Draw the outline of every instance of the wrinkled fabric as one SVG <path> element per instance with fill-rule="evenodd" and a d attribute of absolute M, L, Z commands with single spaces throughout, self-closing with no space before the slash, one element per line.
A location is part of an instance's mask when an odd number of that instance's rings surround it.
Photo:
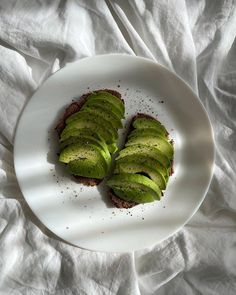
<path fill-rule="evenodd" d="M 31 0 L 1 0 L 0 5 L 0 199 L 0 294 L 54 294 L 59 295 L 82 294 L 117 294 L 121 295 L 182 294 L 195 295 L 236 294 L 236 284 L 236 143 L 235 128 L 236 120 L 236 0 L 213 1 L 209 0 L 178 0 L 172 1 L 156 0 L 96 0 L 92 1 L 72 0 L 65 1 Z M 20 115 L 26 103 L 37 88 L 51 74 L 67 64 L 84 57 L 107 53 L 123 53 L 147 57 L 163 65 L 185 80 L 200 98 L 210 117 L 214 132 L 216 147 L 216 158 L 214 174 L 209 190 L 203 203 L 197 213 L 182 230 L 167 240 L 151 248 L 127 254 L 98 253 L 80 249 L 69 245 L 55 238 L 37 219 L 29 209 L 20 191 L 15 175 L 13 161 L 13 142 L 15 129 Z"/>

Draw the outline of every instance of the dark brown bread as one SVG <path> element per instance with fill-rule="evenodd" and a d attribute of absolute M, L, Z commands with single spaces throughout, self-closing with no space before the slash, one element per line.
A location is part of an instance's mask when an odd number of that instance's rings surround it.
<path fill-rule="evenodd" d="M 114 90 L 108 89 L 102 89 L 94 91 L 85 94 L 80 97 L 78 101 L 73 102 L 69 105 L 67 107 L 63 115 L 60 119 L 55 129 L 57 132 L 59 137 L 66 125 L 66 119 L 73 114 L 79 111 L 82 107 L 86 101 L 87 98 L 90 94 L 95 93 L 101 91 L 105 91 L 117 97 L 124 103 L 120 93 Z M 95 186 L 99 184 L 102 180 L 100 179 L 90 178 L 74 175 L 75 178 L 78 182 L 88 186 Z"/>
<path fill-rule="evenodd" d="M 77 182 L 81 183 L 87 186 L 95 186 L 99 184 L 102 180 L 102 179 L 89 178 L 75 175 L 73 175 Z"/>
<path fill-rule="evenodd" d="M 114 205 L 118 208 L 124 208 L 126 209 L 134 207 L 134 206 L 138 204 L 136 202 L 132 202 L 126 201 L 122 199 L 115 195 L 113 191 L 111 189 L 108 193 L 109 197 Z"/>
<path fill-rule="evenodd" d="M 133 202 L 126 201 L 120 198 L 114 194 L 113 190 L 109 190 L 108 194 L 110 199 L 117 208 L 131 208 L 138 204 L 139 203 Z M 136 120 L 138 118 L 151 118 L 156 120 L 157 119 L 147 114 L 141 113 L 137 113 L 136 115 L 132 117 L 127 134 L 127 137 L 133 129 L 134 129 L 132 125 L 135 119 Z M 171 163 L 171 174 L 173 174 L 173 163 Z"/>

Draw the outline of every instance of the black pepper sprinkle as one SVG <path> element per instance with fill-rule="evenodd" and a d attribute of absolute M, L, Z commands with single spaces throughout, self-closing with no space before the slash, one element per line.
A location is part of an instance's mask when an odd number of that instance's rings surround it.
<path fill-rule="evenodd" d="M 120 85 L 117 85 L 118 88 L 120 88 Z"/>
<path fill-rule="evenodd" d="M 66 229 L 69 229 L 69 227 L 66 227 Z"/>

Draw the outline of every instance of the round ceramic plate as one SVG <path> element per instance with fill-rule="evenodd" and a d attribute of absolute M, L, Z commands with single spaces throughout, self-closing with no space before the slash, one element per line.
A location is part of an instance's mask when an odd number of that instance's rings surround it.
<path fill-rule="evenodd" d="M 198 98 L 182 80 L 161 66 L 147 59 L 132 56 L 120 55 L 104 55 L 83 59 L 67 66 L 50 77 L 37 91 L 26 106 L 20 119 L 15 138 L 14 153 L 14 159 L 16 174 L 23 194 L 30 207 L 43 224 L 58 236 L 68 242 L 80 247 L 92 250 L 105 251 L 131 251 L 151 246 L 167 238 L 180 229 L 193 215 L 199 207 L 208 189 L 212 175 L 214 160 L 214 145 L 212 129 L 207 115 Z M 161 201 L 143 205 L 139 205 L 131 209 L 116 209 L 107 198 L 105 181 L 97 187 L 87 187 L 75 182 L 73 178 L 66 172 L 66 168 L 58 162 L 58 140 L 54 128 L 65 108 L 73 100 L 90 91 L 103 88 L 110 88 L 120 92 L 125 102 L 126 113 L 125 126 L 131 117 L 138 112 L 143 112 L 158 118 L 166 127 L 174 141 L 175 152 L 174 159 L 174 174 L 170 178 L 166 192 Z M 125 128 L 120 133 L 121 142 Z"/>

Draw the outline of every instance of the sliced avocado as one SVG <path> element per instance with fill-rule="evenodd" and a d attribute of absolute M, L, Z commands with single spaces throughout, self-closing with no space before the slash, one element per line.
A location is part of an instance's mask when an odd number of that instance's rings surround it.
<path fill-rule="evenodd" d="M 141 174 L 144 173 L 158 185 L 161 190 L 164 190 L 166 187 L 166 183 L 165 179 L 162 174 L 157 171 L 158 170 L 153 169 L 144 163 L 140 164 L 138 164 L 132 161 L 128 161 L 126 162 L 120 163 L 116 163 L 116 166 L 114 172 L 115 174 L 126 173 L 137 174 L 137 173 Z"/>
<path fill-rule="evenodd" d="M 154 119 L 148 118 L 143 118 L 139 117 L 141 118 L 136 118 L 132 124 L 134 128 L 138 129 L 151 128 L 155 129 L 159 131 L 159 133 L 163 134 L 165 136 L 169 135 L 168 134 L 168 133 L 164 126 L 158 121 Z"/>
<path fill-rule="evenodd" d="M 141 192 L 140 188 L 123 188 L 117 187 L 119 188 L 113 188 L 113 190 L 116 196 L 117 196 L 124 200 L 139 203 L 147 203 L 155 201 L 152 194 L 148 192 L 142 191 Z"/>
<path fill-rule="evenodd" d="M 110 122 L 114 128 L 118 129 L 123 127 L 123 126 L 120 119 L 113 113 L 104 109 L 104 108 L 99 107 L 95 107 L 91 106 L 90 107 L 86 106 L 81 108 L 80 112 L 86 111 L 87 113 L 97 115 L 105 119 L 105 120 Z M 72 121 L 77 119 L 77 116 L 78 112 L 69 117 L 66 122 L 68 123 Z"/>
<path fill-rule="evenodd" d="M 131 132 L 128 136 L 128 138 L 132 137 L 134 135 L 140 135 L 138 136 L 147 135 L 151 137 L 154 136 L 162 136 L 167 139 L 168 139 L 167 135 L 165 136 L 162 131 L 163 130 L 160 130 L 152 128 L 138 128 L 140 129 L 135 129 L 131 131 Z"/>
<path fill-rule="evenodd" d="M 90 121 L 94 122 L 104 128 L 109 132 L 111 133 L 113 138 L 116 139 L 118 138 L 118 132 L 116 128 L 114 128 L 112 124 L 108 121 L 101 117 L 101 116 L 93 114 L 90 114 L 86 111 L 81 111 L 77 113 L 77 116 L 76 120 L 73 120 L 67 124 L 66 128 L 70 128 L 73 129 L 75 125 L 76 127 L 77 122 L 84 121 Z"/>
<path fill-rule="evenodd" d="M 108 147 L 108 149 L 111 154 L 115 153 L 118 149 L 117 144 L 115 143 L 111 144 L 109 144 Z"/>
<path fill-rule="evenodd" d="M 84 103 L 83 108 L 93 106 L 97 106 L 101 107 L 110 112 L 114 113 L 120 120 L 124 118 L 123 112 L 122 114 L 119 109 L 110 102 L 106 100 L 102 99 L 98 99 L 94 98 L 89 100 L 88 100 Z"/>
<path fill-rule="evenodd" d="M 106 171 L 106 170 L 100 160 L 95 162 L 92 160 L 85 158 L 87 159 L 80 159 L 74 160 L 68 163 L 68 168 L 69 172 L 75 175 L 91 178 L 101 179 L 105 177 L 107 172 Z"/>
<path fill-rule="evenodd" d="M 133 187 L 141 190 L 142 191 L 148 192 L 152 194 L 154 199 L 158 199 L 158 201 L 161 197 L 161 191 L 158 185 L 146 176 L 135 174 L 121 173 L 123 174 L 118 174 L 114 175 L 107 181 L 107 185 L 112 188 L 116 189 L 117 188 L 131 188 Z"/>
<path fill-rule="evenodd" d="M 123 112 L 124 115 L 125 110 L 125 106 L 123 100 L 122 100 L 116 96 L 106 91 L 102 91 L 104 90 L 100 91 L 99 90 L 99 95 L 100 93 L 103 97 L 105 96 L 109 99 L 107 100 L 114 102 L 114 104 L 119 105 L 120 110 Z"/>
<path fill-rule="evenodd" d="M 71 137 L 64 141 L 60 144 L 60 149 L 62 150 L 67 146 L 68 146 L 73 143 L 90 144 L 97 146 L 99 148 L 102 155 L 106 161 L 108 166 L 110 166 L 111 162 L 111 156 L 108 149 L 107 144 L 102 141 L 101 141 L 89 136 L 74 136 L 76 137 Z"/>
<path fill-rule="evenodd" d="M 119 155 L 116 159 L 116 160 L 120 159 L 129 155 L 139 154 L 140 153 L 144 153 L 155 159 L 161 163 L 162 165 L 168 169 L 170 166 L 170 161 L 160 150 L 155 147 L 150 147 L 145 145 L 139 144 L 138 145 L 134 145 L 124 148 L 126 149 L 121 150 Z"/>
<path fill-rule="evenodd" d="M 62 142 L 66 140 L 71 137 L 78 136 L 89 136 L 99 140 L 105 143 L 105 140 L 97 133 L 93 130 L 89 128 L 83 128 L 79 129 L 75 129 L 69 130 L 60 138 L 60 142 Z"/>
<path fill-rule="evenodd" d="M 61 141 L 60 146 L 60 150 L 64 149 L 64 148 L 72 143 L 73 143 L 77 142 L 81 140 L 86 141 L 91 141 L 91 143 L 97 145 L 101 148 L 106 152 L 108 152 L 108 147 L 106 143 L 104 141 L 88 135 L 82 134 L 77 134 L 79 135 L 72 136 L 63 141 Z"/>
<path fill-rule="evenodd" d="M 135 145 L 140 144 L 141 144 L 158 148 L 158 149 L 170 159 L 174 158 L 173 157 L 173 153 L 174 153 L 173 147 L 164 137 L 160 136 L 154 136 L 150 137 L 149 135 L 141 135 L 135 134 L 137 135 L 133 135 L 130 137 L 125 145 L 126 147 Z"/>
<path fill-rule="evenodd" d="M 119 127 L 116 128 L 122 128 L 123 126 L 121 120 L 120 113 L 117 114 L 113 109 L 113 106 L 109 104 L 104 104 L 106 105 L 99 103 L 101 102 L 95 103 L 97 102 L 93 102 L 91 103 L 87 103 L 87 105 L 83 105 L 80 111 L 88 109 L 95 110 L 103 112 L 105 112 L 111 115 L 113 119 L 113 121 L 116 121 L 116 123 Z"/>
<path fill-rule="evenodd" d="M 70 145 L 64 148 L 61 152 L 59 157 L 59 161 L 64 163 L 68 163 L 75 160 L 85 160 L 87 159 L 94 162 L 95 163 L 100 163 L 102 167 L 103 167 L 105 171 L 108 171 L 109 167 L 101 152 L 101 149 L 96 146 L 91 144 L 82 143 L 78 143 L 70 144 Z"/>
<path fill-rule="evenodd" d="M 166 182 L 168 181 L 169 175 L 167 168 L 162 165 L 159 161 L 154 158 L 150 157 L 151 156 L 145 153 L 136 153 L 138 154 L 129 155 L 120 159 L 116 160 L 116 164 L 123 163 L 125 163 L 129 161 L 136 162 L 134 163 L 142 165 L 144 164 L 148 166 L 162 174 Z"/>
<path fill-rule="evenodd" d="M 109 152 L 112 153 L 116 152 L 118 149 L 116 143 L 114 143 L 106 144 L 105 140 L 102 137 L 99 133 L 95 133 L 95 132 L 88 128 L 84 128 L 80 129 L 74 129 L 68 130 L 62 134 L 60 141 L 63 142 L 69 139 L 70 138 L 78 136 L 87 136 L 87 135 L 91 136 L 96 139 L 103 142 L 107 145 Z"/>
<path fill-rule="evenodd" d="M 61 139 L 65 140 L 67 138 L 73 133 L 75 132 L 71 130 L 77 130 L 87 128 L 87 129 L 91 129 L 101 137 L 104 139 L 107 144 L 111 144 L 115 142 L 115 139 L 112 134 L 108 129 L 103 126 L 100 126 L 102 125 L 96 123 L 96 121 L 88 119 L 80 119 L 66 126 L 61 135 Z"/>
<path fill-rule="evenodd" d="M 99 100 L 99 99 L 113 104 L 119 110 L 122 115 L 124 115 L 125 107 L 124 108 L 124 103 L 117 97 L 113 95 L 112 94 L 105 91 L 100 91 L 98 92 L 92 93 L 92 94 L 88 96 L 87 101 L 89 100 L 90 101 L 94 99 Z"/>
<path fill-rule="evenodd" d="M 80 111 L 72 115 L 66 120 L 66 124 L 68 125 L 76 121 L 81 118 L 84 118 L 95 119 L 95 120 L 100 122 L 102 120 L 105 126 L 106 123 L 107 128 L 114 133 L 115 136 L 117 133 L 117 128 L 115 127 L 114 126 L 110 120 L 105 117 L 100 113 L 97 111 L 96 113 L 96 110 L 85 109 L 82 111 Z"/>

